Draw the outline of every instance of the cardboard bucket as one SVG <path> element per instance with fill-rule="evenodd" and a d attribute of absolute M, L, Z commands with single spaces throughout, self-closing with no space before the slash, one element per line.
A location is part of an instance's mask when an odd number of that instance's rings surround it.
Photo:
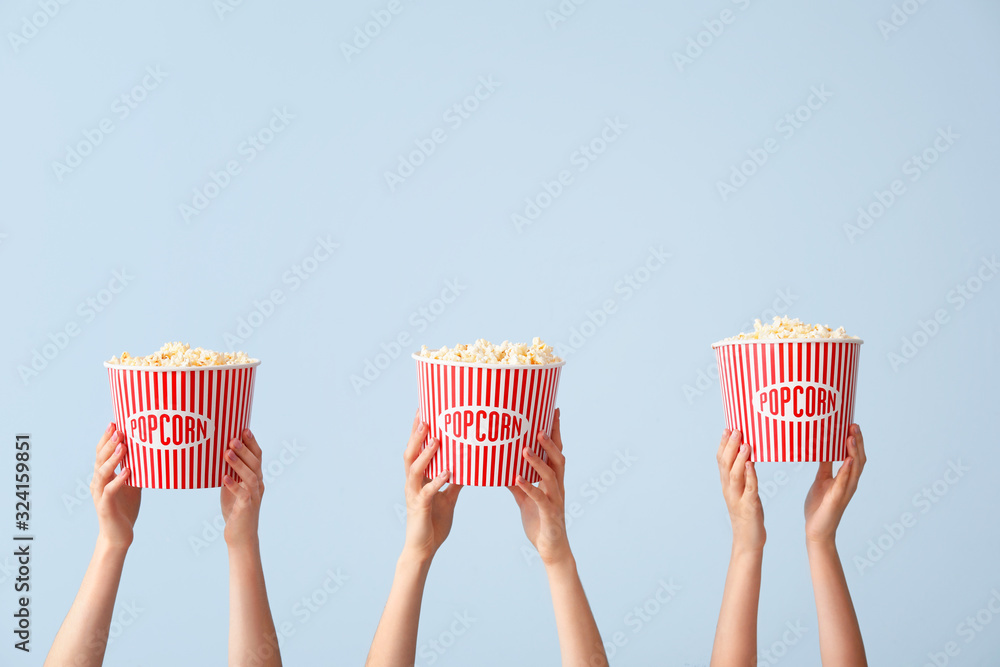
<path fill-rule="evenodd" d="M 752 460 L 765 462 L 840 461 L 846 457 L 846 438 L 854 416 L 859 354 L 862 341 L 858 339 L 790 339 L 786 340 L 753 340 L 720 342 L 713 345 L 718 361 L 720 382 L 727 427 L 742 431 L 743 441 L 752 446 Z"/>
<path fill-rule="evenodd" d="M 224 458 L 228 443 L 249 426 L 256 370 L 259 360 L 249 364 L 193 367 L 151 367 L 104 364 L 108 371 L 116 423 L 124 436 L 126 452 L 123 462 L 132 472 L 129 482 L 132 486 L 162 489 L 186 489 L 220 487 L 224 475 L 239 479 Z"/>
<path fill-rule="evenodd" d="M 544 452 L 536 440 L 539 433 L 550 434 L 556 403 L 557 388 L 564 362 L 542 365 L 475 364 L 428 359 L 414 354 L 417 370 L 420 419 L 430 426 L 424 448 L 433 436 L 441 439 L 441 447 L 426 470 L 427 477 L 432 478 L 446 470 L 452 472 L 451 483 L 472 486 L 513 486 L 519 474 L 532 484 L 541 478 L 522 457 L 521 452 L 525 445 L 544 458 Z"/>

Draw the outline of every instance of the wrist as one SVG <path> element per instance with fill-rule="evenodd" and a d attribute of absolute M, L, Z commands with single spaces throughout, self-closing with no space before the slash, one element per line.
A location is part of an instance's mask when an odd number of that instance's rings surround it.
<path fill-rule="evenodd" d="M 125 541 L 112 539 L 103 534 L 99 534 L 95 547 L 95 556 L 104 559 L 117 559 L 124 560 L 132 540 Z"/>
<path fill-rule="evenodd" d="M 542 558 L 543 564 L 548 574 L 563 574 L 577 571 L 575 559 L 568 548 L 566 551 L 554 557 L 546 558 Z"/>
<path fill-rule="evenodd" d="M 433 555 L 411 550 L 405 547 L 398 558 L 396 567 L 397 573 L 412 574 L 422 577 L 426 577 L 432 563 Z"/>
<path fill-rule="evenodd" d="M 807 552 L 811 555 L 815 554 L 819 555 L 832 552 L 837 554 L 836 541 L 836 537 L 834 533 L 833 535 L 813 536 L 806 535 L 806 540 Z"/>

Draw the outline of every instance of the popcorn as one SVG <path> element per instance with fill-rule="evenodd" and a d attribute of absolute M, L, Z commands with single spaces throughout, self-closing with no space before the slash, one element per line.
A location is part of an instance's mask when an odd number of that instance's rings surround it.
<path fill-rule="evenodd" d="M 534 337 L 530 348 L 527 344 L 505 341 L 499 345 L 495 345 L 484 339 L 479 339 L 473 345 L 459 344 L 450 349 L 446 346 L 436 350 L 430 350 L 423 345 L 418 356 L 430 359 L 472 363 L 519 365 L 540 365 L 558 363 L 562 361 L 558 356 L 554 355 L 552 346 L 546 345 L 540 338 Z"/>
<path fill-rule="evenodd" d="M 735 336 L 724 339 L 724 342 L 747 340 L 811 339 L 852 339 L 858 337 L 848 335 L 843 327 L 834 330 L 824 325 L 805 324 L 798 319 L 791 319 L 786 316 L 780 318 L 775 316 L 771 324 L 762 324 L 760 319 L 755 320 L 753 333 L 741 333 Z"/>
<path fill-rule="evenodd" d="M 222 353 L 204 349 L 200 347 L 192 349 L 188 344 L 177 342 L 171 342 L 163 345 L 159 351 L 144 357 L 133 357 L 124 351 L 120 357 L 113 357 L 108 363 L 116 365 L 133 366 L 174 367 L 192 367 L 234 365 L 254 363 L 259 360 L 251 358 L 244 352 L 236 352 Z"/>

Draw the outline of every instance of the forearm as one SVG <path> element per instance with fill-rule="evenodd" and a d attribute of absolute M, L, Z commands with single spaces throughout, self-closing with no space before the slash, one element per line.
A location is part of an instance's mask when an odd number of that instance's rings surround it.
<path fill-rule="evenodd" d="M 44 663 L 46 667 L 98 667 L 103 663 L 113 611 L 127 550 L 127 547 L 110 545 L 99 537 L 95 550 L 76 597 L 56 637 Z"/>
<path fill-rule="evenodd" d="M 608 664 L 599 631 L 584 591 L 577 569 L 575 560 L 571 556 L 556 564 L 546 566 L 555 617 L 563 667 L 598 667 Z"/>
<path fill-rule="evenodd" d="M 401 665 L 413 665 L 415 660 L 417 635 L 422 598 L 426 580 L 430 565 L 430 560 L 411 556 L 404 552 L 398 560 L 390 593 L 372 643 L 365 667 L 397 667 Z"/>
<path fill-rule="evenodd" d="M 757 619 L 760 589 L 763 548 L 743 549 L 734 544 L 729 565 L 711 658 L 711 667 L 743 667 L 756 664 L 757 646 Z"/>
<path fill-rule="evenodd" d="M 276 633 L 269 605 L 258 544 L 229 547 L 230 579 L 229 665 L 233 667 L 252 664 L 264 667 L 276 667 L 281 665 Z"/>
<path fill-rule="evenodd" d="M 807 542 L 807 547 L 817 609 L 820 651 L 822 664 L 828 667 L 837 667 L 841 665 L 863 666 L 867 664 L 862 637 L 842 566 L 834 540 L 819 542 Z"/>

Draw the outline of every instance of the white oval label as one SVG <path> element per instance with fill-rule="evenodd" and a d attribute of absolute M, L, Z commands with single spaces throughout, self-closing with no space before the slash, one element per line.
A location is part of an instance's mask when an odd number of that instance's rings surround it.
<path fill-rule="evenodd" d="M 839 391 L 827 385 L 813 382 L 785 382 L 768 386 L 758 391 L 754 397 L 753 410 L 764 416 L 790 422 L 804 422 L 826 418 L 836 413 L 841 408 L 841 396 Z"/>
<path fill-rule="evenodd" d="M 211 419 L 194 413 L 172 410 L 148 410 L 131 415 L 128 420 L 131 439 L 148 447 L 163 449 L 190 448 L 205 442 L 213 433 L 213 424 Z"/>
<path fill-rule="evenodd" d="M 530 431 L 530 421 L 518 412 L 504 408 L 488 407 L 458 406 L 444 410 L 436 417 L 436 424 L 447 437 L 464 444 L 475 445 L 500 445 L 515 441 Z"/>

